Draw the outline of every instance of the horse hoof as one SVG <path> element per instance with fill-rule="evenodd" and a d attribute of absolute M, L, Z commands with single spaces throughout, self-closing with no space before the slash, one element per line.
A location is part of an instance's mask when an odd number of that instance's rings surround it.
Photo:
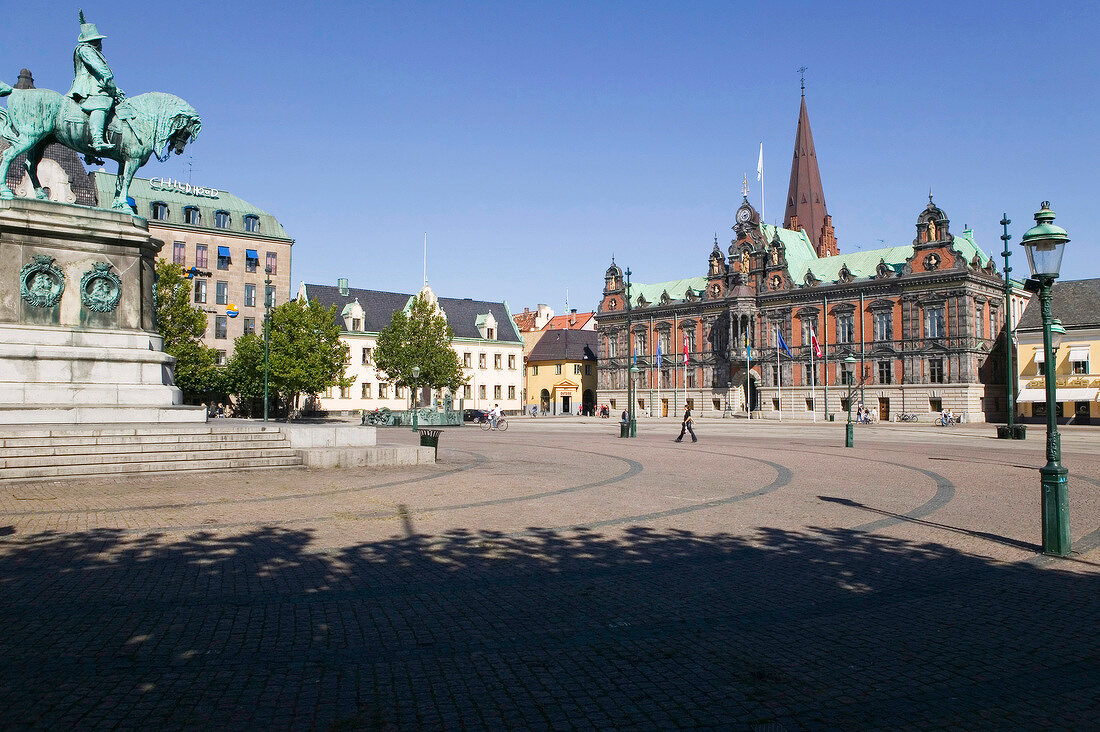
<path fill-rule="evenodd" d="M 49 200 L 49 194 L 43 189 L 35 189 L 35 198 L 39 200 Z"/>
<path fill-rule="evenodd" d="M 5 188 L 0 188 L 0 200 L 14 200 L 14 194 L 9 190 Z"/>

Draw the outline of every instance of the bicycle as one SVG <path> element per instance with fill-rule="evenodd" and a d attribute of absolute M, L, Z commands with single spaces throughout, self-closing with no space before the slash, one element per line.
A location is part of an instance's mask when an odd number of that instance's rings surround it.
<path fill-rule="evenodd" d="M 509 425 L 503 416 L 497 419 L 497 423 L 495 427 L 490 419 L 486 418 L 480 425 L 482 430 L 488 431 L 494 429 L 501 431 L 506 431 Z"/>
<path fill-rule="evenodd" d="M 954 426 L 959 423 L 959 419 L 955 417 L 941 417 L 936 420 L 936 426 Z"/>
<path fill-rule="evenodd" d="M 914 422 L 918 421 L 918 416 L 914 413 L 901 413 L 895 418 L 900 422 Z"/>

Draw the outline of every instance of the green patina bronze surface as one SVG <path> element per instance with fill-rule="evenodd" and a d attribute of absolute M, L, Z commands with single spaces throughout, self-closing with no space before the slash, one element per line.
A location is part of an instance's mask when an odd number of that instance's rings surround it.
<path fill-rule="evenodd" d="M 74 54 L 74 81 L 66 96 L 47 89 L 16 89 L 0 81 L 0 97 L 9 97 L 6 111 L 0 108 L 0 136 L 11 145 L 0 158 L 0 199 L 12 199 L 14 195 L 5 182 L 10 164 L 20 153 L 27 153 L 25 167 L 38 199 L 49 199 L 38 178 L 37 168 L 47 145 L 55 141 L 83 155 L 88 163 L 97 164 L 104 158 L 112 159 L 120 165 L 111 209 L 126 209 L 130 183 L 138 170 L 154 155 L 163 163 L 173 152 L 180 154 L 188 142 L 196 138 L 201 128 L 201 121 L 196 111 L 184 100 L 166 93 L 152 92 L 129 98 L 114 84 L 114 75 L 101 50 L 102 37 L 94 24 L 86 23 L 81 12 L 81 31 Z"/>
<path fill-rule="evenodd" d="M 23 300 L 33 307 L 42 308 L 51 308 L 57 305 L 65 288 L 65 276 L 61 269 L 53 264 L 55 258 L 48 256 L 40 255 L 35 257 L 35 261 L 23 266 L 20 273 L 20 293 Z"/>
<path fill-rule="evenodd" d="M 115 273 L 110 271 L 111 265 L 104 262 L 94 263 L 93 269 L 85 272 L 81 278 L 80 291 L 83 305 L 91 310 L 98 312 L 111 312 L 116 308 L 121 297 L 121 278 Z"/>

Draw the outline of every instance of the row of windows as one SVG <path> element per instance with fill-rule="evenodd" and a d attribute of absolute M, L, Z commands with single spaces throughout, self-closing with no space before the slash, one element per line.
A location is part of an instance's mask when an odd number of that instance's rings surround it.
<path fill-rule="evenodd" d="M 207 304 L 208 294 L 208 281 L 204 279 L 194 279 L 194 303 Z M 216 281 L 215 304 L 226 305 L 230 302 L 228 293 L 229 283 L 225 281 Z M 244 299 L 243 303 L 245 307 L 256 307 L 256 284 L 244 284 Z M 276 289 L 274 285 L 266 287 L 266 298 L 265 305 L 275 306 Z"/>
<path fill-rule="evenodd" d="M 227 316 L 223 315 L 215 315 L 214 320 L 214 339 L 227 339 L 227 329 L 228 323 Z M 253 317 L 243 317 L 243 334 L 248 335 L 256 333 L 256 319 Z"/>
<path fill-rule="evenodd" d="M 166 202 L 155 201 L 151 203 L 151 219 L 165 221 L 170 218 L 170 208 Z M 202 226 L 202 214 L 200 208 L 193 206 L 185 206 L 183 210 L 184 223 L 196 226 Z M 214 228 L 231 229 L 232 219 L 230 212 L 223 210 L 215 210 L 214 215 Z M 248 214 L 243 217 L 245 232 L 260 233 L 260 220 L 258 215 Z"/>
<path fill-rule="evenodd" d="M 926 306 L 923 310 L 923 338 L 946 338 L 945 305 Z M 997 310 L 982 303 L 975 303 L 975 323 L 978 336 L 984 338 L 993 338 L 997 329 Z M 893 310 L 877 310 L 872 313 L 874 341 L 881 342 L 894 340 Z M 839 313 L 834 316 L 834 343 L 846 344 L 855 342 L 853 313 Z M 648 340 L 646 332 L 637 332 L 635 336 L 635 352 L 639 355 L 648 354 Z M 804 318 L 801 325 L 802 345 L 811 344 L 811 330 L 814 326 L 814 319 Z M 617 357 L 620 344 L 618 337 L 612 336 L 605 340 L 607 358 Z M 658 335 L 658 343 L 662 354 L 670 354 L 670 331 L 660 331 Z M 688 352 L 695 352 L 695 331 L 691 329 L 683 331 Z M 775 346 L 774 327 L 769 341 Z"/>
<path fill-rule="evenodd" d="M 927 383 L 944 383 L 945 379 L 944 359 L 940 358 L 928 359 Z M 876 361 L 877 384 L 894 384 L 894 361 Z M 819 384 L 817 377 L 817 366 L 803 365 L 802 380 L 802 385 L 815 386 Z M 847 385 L 853 384 L 855 380 L 853 365 L 841 362 L 840 383 Z M 778 366 L 771 366 L 773 383 L 778 383 Z"/>
<path fill-rule="evenodd" d="M 370 382 L 361 382 L 360 387 L 360 398 L 365 399 L 373 399 L 372 394 L 376 391 L 378 399 L 390 399 L 390 387 L 393 386 L 393 399 L 401 399 L 406 397 L 406 390 L 402 387 L 393 385 L 389 383 L 382 383 L 374 384 Z M 502 399 L 504 391 L 502 385 L 494 385 L 493 390 L 493 399 Z M 339 396 L 343 399 L 351 399 L 351 387 L 341 387 Z M 516 389 L 515 385 L 508 385 L 506 394 L 508 399 L 516 399 Z M 470 385 L 463 385 L 463 398 L 470 399 L 472 395 L 472 389 Z M 484 384 L 478 387 L 479 398 L 487 399 L 487 388 Z M 332 398 L 332 390 L 330 387 L 322 396 L 326 398 Z"/>
<path fill-rule="evenodd" d="M 671 340 L 671 332 L 667 330 L 662 330 L 657 332 L 657 341 L 660 352 L 664 355 L 670 355 L 672 349 Z M 681 346 L 690 352 L 694 352 L 696 348 L 696 335 L 695 328 L 682 329 L 683 339 Z M 644 332 L 635 332 L 635 348 L 639 356 L 648 353 L 648 334 Z"/>
<path fill-rule="evenodd" d="M 581 364 L 573 364 L 573 373 L 579 376 L 582 372 L 582 368 Z M 531 365 L 531 376 L 537 376 L 539 372 L 539 365 Z M 583 367 L 583 371 L 584 375 L 591 375 L 591 365 L 586 363 Z M 563 364 L 555 364 L 555 373 L 560 376 L 563 372 Z"/>
<path fill-rule="evenodd" d="M 1091 373 L 1088 359 L 1082 360 L 1070 360 L 1070 373 L 1073 375 L 1088 375 Z M 1041 352 L 1037 352 L 1035 363 L 1035 372 L 1037 376 L 1043 376 L 1045 373 L 1045 362 Z"/>
<path fill-rule="evenodd" d="M 208 246 L 204 244 L 196 244 L 195 249 L 194 266 L 205 270 L 208 266 Z M 186 242 L 176 241 L 173 245 L 173 263 L 186 267 Z M 228 247 L 220 246 L 217 258 L 217 270 L 229 270 L 232 260 Z M 245 272 L 257 272 L 259 263 L 258 253 L 254 250 L 246 250 L 245 267 Z M 272 275 L 277 274 L 277 252 L 266 251 L 265 272 Z"/>
<path fill-rule="evenodd" d="M 487 353 L 478 353 L 478 369 L 487 369 Z M 463 355 L 463 368 L 472 368 L 472 354 L 466 351 Z M 494 368 L 498 370 L 502 369 L 502 354 L 493 354 Z M 510 354 L 507 358 L 507 368 L 513 370 L 516 368 L 515 354 Z"/>

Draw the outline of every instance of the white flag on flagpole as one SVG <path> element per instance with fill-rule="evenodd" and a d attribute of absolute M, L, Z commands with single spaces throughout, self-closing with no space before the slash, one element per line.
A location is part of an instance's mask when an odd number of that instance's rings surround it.
<path fill-rule="evenodd" d="M 763 144 L 761 141 L 757 169 L 758 181 L 762 181 L 763 169 Z"/>

